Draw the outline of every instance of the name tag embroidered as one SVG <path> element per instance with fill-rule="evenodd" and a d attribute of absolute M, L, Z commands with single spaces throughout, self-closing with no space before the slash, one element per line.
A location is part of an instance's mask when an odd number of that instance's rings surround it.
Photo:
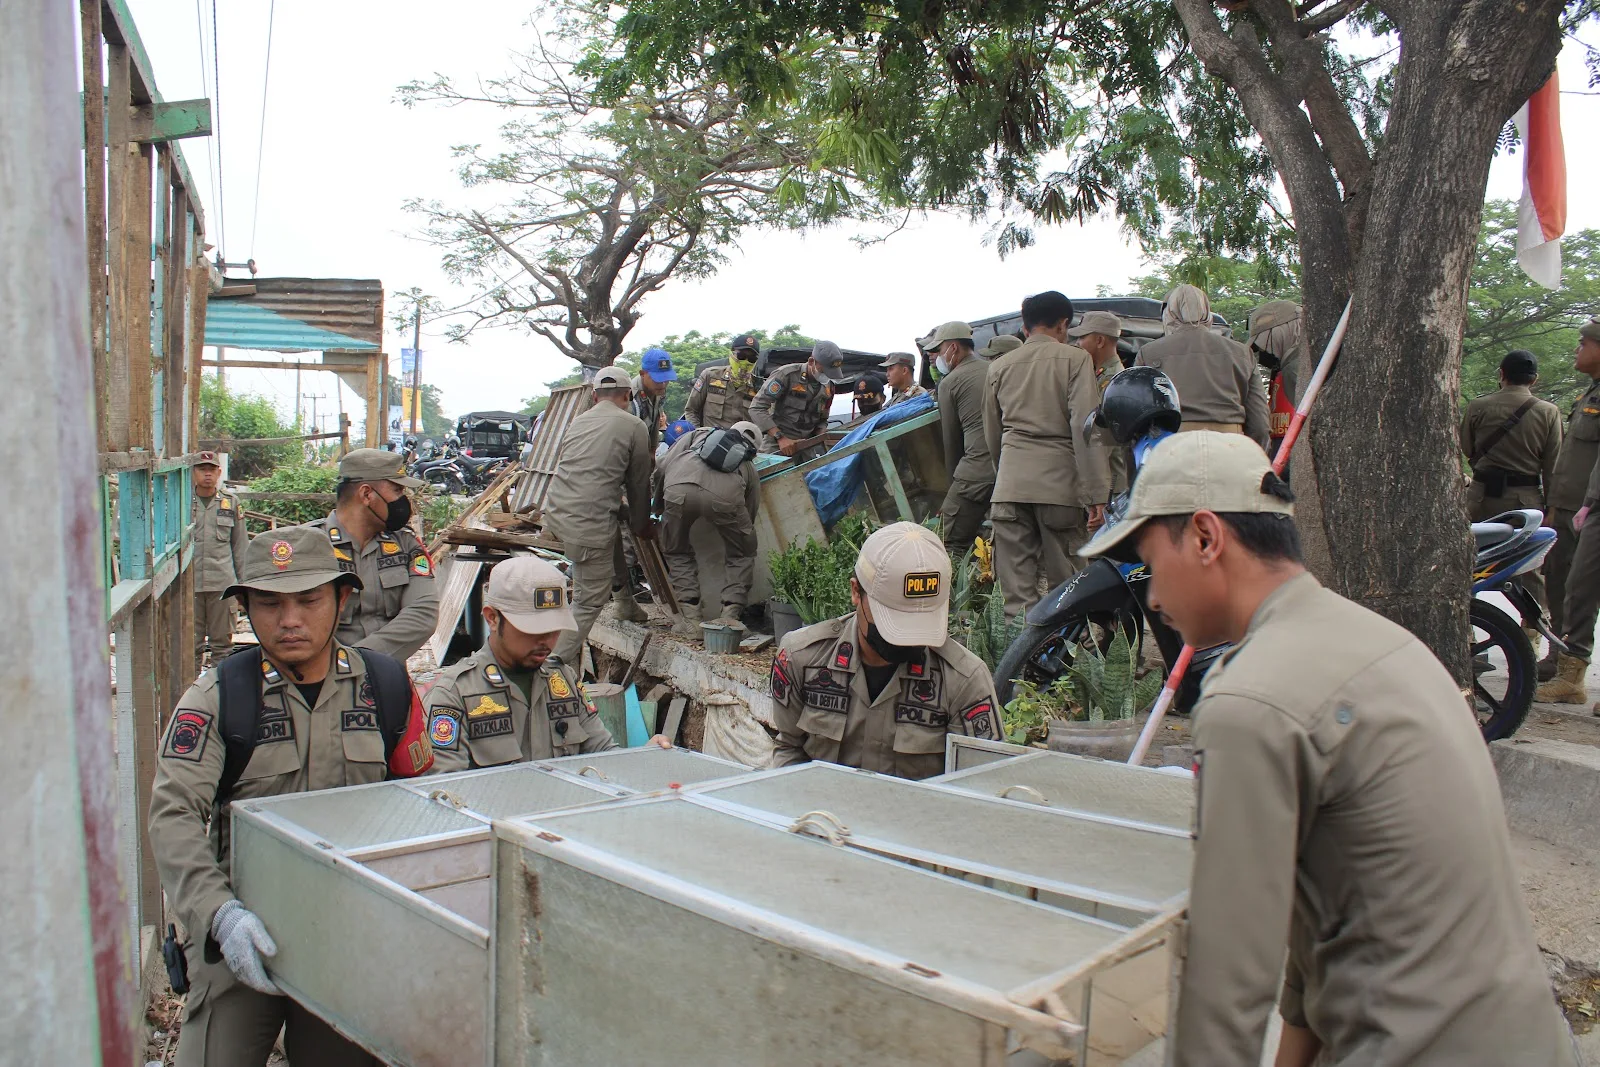
<path fill-rule="evenodd" d="M 470 720 L 467 724 L 467 740 L 481 740 L 493 737 L 511 735 L 515 732 L 510 715 L 502 715 L 493 717 Z"/>
<path fill-rule="evenodd" d="M 802 687 L 802 701 L 805 706 L 818 710 L 839 713 L 847 712 L 849 704 L 849 681 L 852 675 L 847 674 L 839 676 L 827 668 L 808 668 L 805 672 Z"/>

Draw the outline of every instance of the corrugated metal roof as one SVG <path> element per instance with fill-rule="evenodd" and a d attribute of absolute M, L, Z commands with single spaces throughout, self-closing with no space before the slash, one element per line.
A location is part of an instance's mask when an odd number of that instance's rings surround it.
<path fill-rule="evenodd" d="M 378 346 L 383 344 L 383 282 L 374 279 L 282 278 L 227 278 L 222 293 L 212 293 L 210 304 L 242 305 L 264 309 L 313 326 Z"/>
<path fill-rule="evenodd" d="M 376 350 L 379 346 L 374 342 L 320 327 L 239 299 L 212 299 L 207 302 L 204 344 L 221 347 L 289 352 L 337 350 Z"/>

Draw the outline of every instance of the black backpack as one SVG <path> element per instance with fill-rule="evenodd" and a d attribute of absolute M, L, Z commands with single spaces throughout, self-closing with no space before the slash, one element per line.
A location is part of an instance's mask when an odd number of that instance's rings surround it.
<path fill-rule="evenodd" d="M 710 431 L 696 446 L 697 453 L 703 462 L 714 469 L 726 473 L 734 472 L 745 462 L 755 457 L 756 450 L 743 435 L 730 429 L 721 428 Z"/>
<path fill-rule="evenodd" d="M 262 653 L 259 645 L 228 656 L 218 667 L 219 708 L 218 727 L 225 745 L 224 767 L 217 786 L 214 803 L 218 812 L 227 803 L 236 784 L 249 762 L 257 743 L 257 728 L 263 701 Z M 392 657 L 363 648 L 358 648 L 373 686 L 380 732 L 384 738 L 386 764 L 404 734 L 409 720 L 413 693 L 409 677 L 404 666 Z"/>

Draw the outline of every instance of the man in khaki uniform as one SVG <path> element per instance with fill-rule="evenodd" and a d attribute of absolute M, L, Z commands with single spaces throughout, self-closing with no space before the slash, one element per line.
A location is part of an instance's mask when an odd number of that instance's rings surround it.
<path fill-rule="evenodd" d="M 817 341 L 807 362 L 786 365 L 773 372 L 750 406 L 749 419 L 763 432 L 762 452 L 780 453 L 791 458 L 798 464 L 822 455 L 828 446 L 821 440 L 801 448 L 798 442 L 820 438 L 826 430 L 834 386 L 845 378 L 843 355 L 838 346 L 831 341 Z"/>
<path fill-rule="evenodd" d="M 1150 570 L 1150 602 L 1193 646 L 1234 645 L 1209 674 L 1193 716 L 1197 804 L 1186 957 L 1169 1057 L 1179 1067 L 1257 1064 L 1274 1000 L 1285 1020 L 1277 1067 L 1373 1064 L 1571 1066 L 1570 1037 L 1550 990 L 1512 859 L 1502 802 L 1491 760 L 1453 679 L 1426 647 L 1404 629 L 1324 588 L 1304 569 L 1290 492 L 1257 446 L 1239 435 L 1197 431 L 1164 439 L 1149 452 L 1132 490 L 1127 516 L 1086 545 L 1084 555 L 1143 560 Z"/>
<path fill-rule="evenodd" d="M 440 773 L 609 750 L 617 747 L 580 683 L 579 670 L 551 655 L 559 635 L 578 629 L 568 598 L 566 579 L 554 565 L 532 556 L 518 556 L 498 563 L 491 570 L 482 613 L 491 633 L 479 652 L 442 670 L 425 701 L 429 733 L 435 755 L 435 771 Z"/>
<path fill-rule="evenodd" d="M 1023 342 L 1021 338 L 1007 334 L 994 336 L 977 354 L 993 361 L 1008 353 L 1012 352 L 1020 348 Z"/>
<path fill-rule="evenodd" d="M 437 624 L 438 597 L 432 560 L 409 526 L 413 512 L 408 490 L 422 487 L 425 482 L 405 475 L 403 461 L 396 453 L 374 448 L 353 449 L 340 462 L 335 508 L 326 518 L 310 524 L 326 530 L 342 570 L 361 579 L 357 593 L 349 597 L 341 617 L 339 639 L 349 645 L 374 649 L 404 662 L 430 638 Z"/>
<path fill-rule="evenodd" d="M 653 458 L 644 424 L 629 412 L 631 379 L 622 369 L 611 367 L 600 370 L 594 379 L 594 406 L 574 418 L 564 439 L 543 513 L 545 526 L 559 538 L 572 565 L 576 629 L 563 635 L 555 655 L 581 670 L 583 645 L 594 622 L 612 594 L 616 565 L 615 545 L 624 511 L 634 536 L 654 536 L 648 506 Z"/>
<path fill-rule="evenodd" d="M 1246 434 L 1264 450 L 1269 442 L 1270 426 L 1266 393 L 1249 348 L 1221 335 L 1212 327 L 1209 297 L 1193 285 L 1178 285 L 1168 296 L 1162 312 L 1167 334 L 1142 346 L 1135 363 L 1163 370 L 1174 383 L 1181 399 L 1184 431 L 1209 430 Z"/>
<path fill-rule="evenodd" d="M 774 766 L 819 760 L 910 779 L 923 779 L 943 772 L 946 733 L 998 740 L 1001 736 L 999 706 L 990 672 L 980 659 L 947 634 L 951 562 L 942 542 L 918 523 L 900 522 L 877 529 L 862 546 L 851 585 L 855 613 L 790 632 L 781 643 L 771 670 L 771 697 L 777 737 Z"/>
<path fill-rule="evenodd" d="M 953 344 L 943 356 L 949 368 L 940 381 L 937 396 L 943 447 L 950 483 L 940 511 L 944 542 L 951 555 L 959 559 L 971 548 L 989 511 L 995 480 L 995 466 L 984 431 L 984 396 L 990 361 L 972 350 L 969 345 Z"/>
<path fill-rule="evenodd" d="M 1460 447 L 1474 470 L 1468 494 L 1468 518 L 1479 522 L 1510 510 L 1525 508 L 1547 510 L 1547 494 L 1561 446 L 1562 422 L 1557 406 L 1531 395 L 1539 371 L 1533 354 L 1524 350 L 1513 350 L 1502 359 L 1499 370 L 1500 390 L 1472 399 L 1464 412 L 1460 429 Z M 1536 571 L 1519 578 L 1542 606 L 1547 602 L 1543 577 Z M 1536 651 L 1539 647 L 1540 633 L 1524 619 L 1524 627 Z"/>
<path fill-rule="evenodd" d="M 1025 613 L 1038 599 L 1041 575 L 1053 588 L 1082 567 L 1073 554 L 1102 521 L 1110 487 L 1109 456 L 1100 443 L 1085 436 L 1085 422 L 1098 404 L 1093 364 L 1085 351 L 1065 343 L 1073 306 L 1066 296 L 1052 291 L 1030 296 L 1023 302 L 1022 313 L 1028 341 L 989 368 L 985 389 L 984 429 L 990 455 L 996 457 L 997 473 L 991 508 L 997 578 L 1004 593 L 1007 618 Z"/>
<path fill-rule="evenodd" d="M 915 358 L 913 354 L 905 352 L 889 353 L 881 365 L 885 370 L 887 385 L 894 393 L 887 406 L 891 406 L 916 397 L 927 395 L 928 390 L 915 381 Z M 967 335 L 970 342 L 970 327 Z"/>
<path fill-rule="evenodd" d="M 214 662 L 232 651 L 234 603 L 221 592 L 234 583 L 248 544 L 246 524 L 233 494 L 220 488 L 221 466 L 215 451 L 201 451 L 193 467 L 193 499 L 191 513 L 194 524 L 195 567 L 195 647 L 196 665 L 207 646 L 211 649 Z"/>
<path fill-rule="evenodd" d="M 1573 405 L 1568 417 L 1567 430 L 1549 485 L 1548 499 L 1551 511 L 1546 523 L 1557 530 L 1557 541 L 1546 561 L 1545 572 L 1553 629 L 1569 647 L 1569 652 L 1557 655 L 1553 671 L 1541 663 L 1540 673 L 1553 675 L 1535 694 L 1538 701 L 1580 704 L 1588 700 L 1584 677 L 1592 652 L 1597 614 L 1600 610 L 1600 528 L 1583 535 L 1591 510 L 1600 504 L 1600 318 L 1591 318 L 1580 330 L 1580 340 L 1573 359 L 1576 370 L 1595 379 Z"/>
<path fill-rule="evenodd" d="M 1102 398 L 1109 381 L 1124 368 L 1117 349 L 1117 342 L 1121 332 L 1121 319 L 1113 313 L 1091 310 L 1083 315 L 1078 325 L 1069 329 L 1067 337 L 1089 354 L 1095 370 L 1097 387 Z M 1127 448 L 1108 447 L 1112 494 L 1124 492 L 1128 489 L 1127 471 L 1128 461 Z"/>
<path fill-rule="evenodd" d="M 754 382 L 754 366 L 759 354 L 759 343 L 754 335 L 747 334 L 733 339 L 728 367 L 709 367 L 699 373 L 691 389 L 683 415 L 697 427 L 727 428 L 738 422 L 748 420 L 750 406 L 757 392 Z"/>
<path fill-rule="evenodd" d="M 664 521 L 663 548 L 667 569 L 682 611 L 682 620 L 674 626 L 679 636 L 701 638 L 699 622 L 702 617 L 700 574 L 690 535 L 694 522 L 703 519 L 714 528 L 722 541 L 725 565 L 719 623 L 739 627 L 753 578 L 757 538 L 754 523 L 760 504 L 760 488 L 753 462 L 760 440 L 760 430 L 751 422 L 741 422 L 728 429 L 703 428 L 679 438 L 658 467 L 654 479 Z M 742 442 L 748 452 L 730 471 L 713 464 L 730 447 Z M 738 459 L 737 455 L 728 454 L 728 463 Z M 735 442 L 724 439 L 729 434 L 737 436 Z"/>
<path fill-rule="evenodd" d="M 657 347 L 648 349 L 641 359 L 641 372 L 632 379 L 633 394 L 630 409 L 646 426 L 651 455 L 659 443 L 664 425 L 664 406 L 667 383 L 678 380 L 668 351 Z"/>
<path fill-rule="evenodd" d="M 278 992 L 263 963 L 278 951 L 264 924 L 235 898 L 229 879 L 229 805 L 235 801 L 423 775 L 433 763 L 421 710 L 401 665 L 389 660 L 386 668 L 403 683 L 400 693 L 387 693 L 375 686 L 363 655 L 335 637 L 340 607 L 361 585 L 360 578 L 340 567 L 327 536 L 309 525 L 273 530 L 251 542 L 237 582 L 225 594 L 239 596 L 260 644 L 260 704 L 254 710 L 254 745 L 231 787 L 224 781 L 227 751 L 218 667 L 205 672 L 177 703 L 161 744 L 151 796 L 149 838 L 166 897 L 187 934 L 184 945 L 190 985 L 176 1061 L 179 1067 L 263 1067 L 282 1028 L 289 1060 L 296 1064 L 378 1064 L 310 1012 Z M 397 720 L 406 724 L 391 753 L 381 723 Z M 224 663 L 256 671 L 241 653 Z"/>

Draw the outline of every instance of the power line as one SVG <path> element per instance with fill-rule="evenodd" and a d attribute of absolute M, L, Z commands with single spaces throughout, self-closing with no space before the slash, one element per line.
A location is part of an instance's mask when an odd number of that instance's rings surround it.
<path fill-rule="evenodd" d="M 220 133 L 220 56 L 218 40 L 217 2 L 212 0 L 212 18 L 213 74 L 214 86 L 213 101 L 214 137 L 217 147 L 217 204 L 219 220 L 218 250 L 220 259 L 225 262 L 226 243 L 225 238 L 225 201 L 223 189 L 224 158 Z"/>
<path fill-rule="evenodd" d="M 211 78 L 208 72 L 206 40 L 205 36 L 202 0 L 196 0 L 197 31 L 199 50 L 199 57 L 202 74 L 202 92 L 208 91 L 211 84 Z M 217 177 L 214 139 L 208 139 L 205 145 L 210 183 L 210 188 L 214 195 L 217 188 Z"/>
<path fill-rule="evenodd" d="M 252 221 L 252 234 L 249 246 L 249 258 L 254 259 L 254 248 L 259 218 L 259 205 L 262 167 L 264 156 L 264 140 L 268 98 L 273 29 L 275 13 L 275 0 L 271 0 L 269 7 L 269 18 L 266 45 L 266 57 L 264 66 L 261 115 L 259 131 L 258 152 Z"/>

